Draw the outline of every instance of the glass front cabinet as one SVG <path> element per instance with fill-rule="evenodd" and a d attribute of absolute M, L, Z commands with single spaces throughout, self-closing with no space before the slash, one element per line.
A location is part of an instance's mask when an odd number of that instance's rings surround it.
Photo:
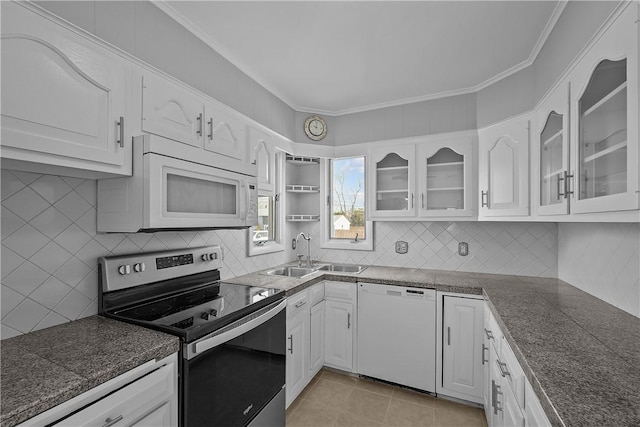
<path fill-rule="evenodd" d="M 570 193 L 569 180 L 571 176 L 569 172 L 569 141 L 568 137 L 569 107 L 569 91 L 568 84 L 563 84 L 547 98 L 538 110 L 532 137 L 537 143 L 534 148 L 537 152 L 538 165 L 534 169 L 534 173 L 537 173 L 537 183 L 538 191 L 533 193 L 538 195 L 537 202 L 537 214 L 546 215 L 569 214 L 569 197 Z"/>
<path fill-rule="evenodd" d="M 635 210 L 639 208 L 638 147 L 638 86 L 639 82 L 638 59 L 638 43 L 637 6 L 629 6 L 621 14 L 616 21 L 591 48 L 580 61 L 570 76 L 571 92 L 571 154 L 573 161 L 573 178 L 567 188 L 572 192 L 571 213 Z"/>
<path fill-rule="evenodd" d="M 369 217 L 374 218 L 391 218 L 398 217 L 403 218 L 415 216 L 415 147 L 412 143 L 395 147 L 392 151 L 386 147 L 375 148 L 371 150 L 369 163 L 369 179 L 371 183 L 367 186 L 370 190 L 368 199 L 369 203 Z"/>
<path fill-rule="evenodd" d="M 473 141 L 469 138 L 461 140 L 432 142 L 418 146 L 418 183 L 419 197 L 417 201 L 419 215 L 423 217 L 459 217 L 472 216 L 475 210 L 472 198 L 473 172 Z"/>

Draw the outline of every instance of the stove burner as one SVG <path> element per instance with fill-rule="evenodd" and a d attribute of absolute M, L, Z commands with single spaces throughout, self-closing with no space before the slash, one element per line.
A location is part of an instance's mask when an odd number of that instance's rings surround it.
<path fill-rule="evenodd" d="M 192 326 L 193 326 L 194 320 L 194 319 L 195 318 L 191 317 L 175 323 L 170 326 L 172 326 L 181 329 L 186 329 Z"/>
<path fill-rule="evenodd" d="M 171 313 L 173 309 L 172 303 L 168 302 L 164 302 L 160 301 L 160 302 L 145 305 L 133 308 L 129 312 L 132 317 L 137 319 L 144 320 L 154 320 L 162 317 Z"/>

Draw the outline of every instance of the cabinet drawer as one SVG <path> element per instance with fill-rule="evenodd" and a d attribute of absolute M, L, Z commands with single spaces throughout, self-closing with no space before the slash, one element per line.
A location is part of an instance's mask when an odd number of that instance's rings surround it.
<path fill-rule="evenodd" d="M 287 303 L 287 316 L 288 318 L 295 315 L 300 312 L 305 310 L 309 304 L 309 294 L 307 289 L 288 298 Z"/>
<path fill-rule="evenodd" d="M 325 299 L 340 300 L 342 301 L 355 302 L 356 298 L 356 284 L 354 283 L 325 281 Z"/>
<path fill-rule="evenodd" d="M 319 283 L 309 288 L 310 300 L 311 306 L 314 306 L 324 300 L 325 296 L 325 290 L 324 283 Z"/>
<path fill-rule="evenodd" d="M 67 426 L 92 425 L 103 425 L 117 419 L 122 420 L 114 425 L 125 426 L 135 425 L 139 421 L 153 413 L 170 399 L 176 386 L 174 382 L 175 373 L 173 364 L 169 364 L 139 379 L 111 394 L 69 417 L 52 425 Z"/>

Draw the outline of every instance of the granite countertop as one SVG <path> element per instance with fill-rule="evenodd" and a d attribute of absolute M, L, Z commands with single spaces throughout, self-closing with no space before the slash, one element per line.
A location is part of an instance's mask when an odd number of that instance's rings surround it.
<path fill-rule="evenodd" d="M 252 273 L 225 281 L 286 290 L 287 297 L 323 280 L 380 283 L 431 288 L 441 291 L 483 295 L 537 395 L 550 422 L 557 426 L 640 426 L 640 319 L 558 279 L 403 268 L 370 266 L 359 274 L 316 272 L 302 279 Z"/>
<path fill-rule="evenodd" d="M 24 421 L 151 360 L 164 358 L 178 351 L 180 342 L 177 337 L 99 316 L 93 316 L 0 341 L 1 371 L 1 399 L 0 424 L 5 427 L 11 427 Z"/>

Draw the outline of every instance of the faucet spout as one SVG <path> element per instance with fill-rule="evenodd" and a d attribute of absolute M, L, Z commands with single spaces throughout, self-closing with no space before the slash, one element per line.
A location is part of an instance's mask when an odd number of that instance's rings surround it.
<path fill-rule="evenodd" d="M 308 234 L 303 233 L 305 232 L 301 232 L 296 236 L 295 240 L 296 244 L 299 241 L 300 237 L 307 241 L 307 267 L 312 269 L 313 265 L 311 259 L 310 250 L 310 246 L 311 236 Z"/>

